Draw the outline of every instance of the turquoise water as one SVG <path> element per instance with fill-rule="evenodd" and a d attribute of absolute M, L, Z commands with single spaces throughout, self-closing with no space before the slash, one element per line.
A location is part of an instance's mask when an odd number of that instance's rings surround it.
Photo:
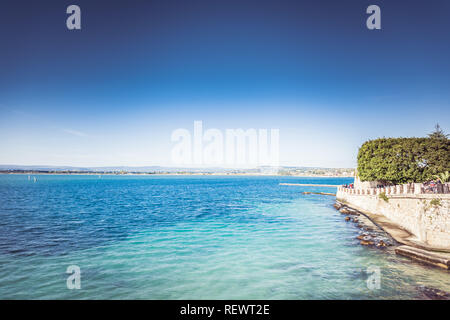
<path fill-rule="evenodd" d="M 360 231 L 353 223 L 345 222 L 343 216 L 331 206 L 335 199 L 331 196 L 301 195 L 301 191 L 317 191 L 334 192 L 333 188 L 279 186 L 279 182 L 335 184 L 349 183 L 353 179 L 331 178 L 185 176 L 110 176 L 36 175 L 29 180 L 27 175 L 0 175 L 0 299 L 393 299 L 424 298 L 420 286 L 450 291 L 450 272 L 430 268 L 397 256 L 390 250 L 362 247 L 356 237 Z M 81 268 L 81 290 L 68 290 L 66 268 L 75 264 Z M 380 268 L 380 288 L 371 290 L 367 287 L 368 267 Z"/>

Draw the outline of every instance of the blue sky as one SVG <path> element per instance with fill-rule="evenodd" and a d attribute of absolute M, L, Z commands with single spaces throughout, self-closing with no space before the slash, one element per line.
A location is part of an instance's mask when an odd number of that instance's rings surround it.
<path fill-rule="evenodd" d="M 280 164 L 285 165 L 347 167 L 355 165 L 357 149 L 365 140 L 385 136 L 425 136 L 438 121 L 446 131 L 450 132 L 450 26 L 448 1 L 369 1 L 354 0 L 332 1 L 117 1 L 39 1 L 5 0 L 0 15 L 0 150 L 0 164 L 99 166 L 114 165 L 170 165 L 171 132 L 178 128 L 193 129 L 194 120 L 202 120 L 204 128 L 276 128 L 280 130 Z M 66 7 L 71 4 L 80 5 L 82 13 L 82 31 L 69 31 L 66 27 Z M 366 29 L 366 9 L 372 3 L 381 7 L 382 30 Z"/>

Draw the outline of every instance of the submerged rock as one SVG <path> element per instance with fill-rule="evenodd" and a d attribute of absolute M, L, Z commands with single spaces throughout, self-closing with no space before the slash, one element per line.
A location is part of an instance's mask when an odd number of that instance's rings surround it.
<path fill-rule="evenodd" d="M 359 243 L 362 245 L 369 246 L 374 245 L 374 242 L 372 241 L 367 240 L 363 240 Z"/>
<path fill-rule="evenodd" d="M 427 298 L 435 300 L 450 300 L 450 293 L 437 289 L 431 288 L 424 286 L 418 286 L 417 289 Z"/>
<path fill-rule="evenodd" d="M 377 247 L 386 247 L 389 245 L 386 243 L 382 240 L 381 240 L 377 243 Z"/>

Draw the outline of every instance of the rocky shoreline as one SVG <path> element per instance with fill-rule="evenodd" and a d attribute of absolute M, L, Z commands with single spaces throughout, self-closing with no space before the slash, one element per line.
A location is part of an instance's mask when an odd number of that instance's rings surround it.
<path fill-rule="evenodd" d="M 360 230 L 359 235 L 355 238 L 359 240 L 361 245 L 366 246 L 374 247 L 382 249 L 396 245 L 398 243 L 380 227 L 374 223 L 367 217 L 356 210 L 347 206 L 337 200 L 333 207 L 343 215 L 345 215 L 345 221 L 355 224 Z"/>
<path fill-rule="evenodd" d="M 355 224 L 360 230 L 356 239 L 359 240 L 360 245 L 383 250 L 387 250 L 393 254 L 399 254 L 397 249 L 404 247 L 411 249 L 411 247 L 403 246 L 378 225 L 363 214 L 357 210 L 356 210 L 337 200 L 333 206 L 337 210 L 346 218 L 343 219 L 347 222 Z M 417 286 L 416 288 L 421 299 L 438 300 L 450 300 L 450 293 L 434 288 L 423 286 Z M 420 263 L 424 263 L 428 266 L 435 263 L 427 263 L 427 261 L 422 259 L 413 259 Z"/>

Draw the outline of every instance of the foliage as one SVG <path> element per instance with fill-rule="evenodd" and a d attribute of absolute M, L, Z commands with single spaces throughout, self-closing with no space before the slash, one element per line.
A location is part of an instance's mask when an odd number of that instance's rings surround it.
<path fill-rule="evenodd" d="M 450 139 L 422 138 L 379 138 L 381 139 L 371 140 L 364 143 L 359 150 L 358 157 L 358 176 L 363 181 L 375 181 L 375 180 L 397 184 L 409 182 L 423 182 L 431 179 L 437 174 L 450 170 Z"/>
<path fill-rule="evenodd" d="M 385 202 L 389 202 L 389 199 L 384 192 L 382 192 L 379 194 L 379 198 L 385 201 Z"/>
<path fill-rule="evenodd" d="M 445 171 L 445 172 L 440 173 L 436 175 L 434 175 L 435 178 L 440 180 L 442 184 L 443 183 L 450 182 L 450 173 L 449 171 Z"/>
<path fill-rule="evenodd" d="M 441 206 L 441 199 L 435 198 L 437 199 L 433 199 L 430 201 L 430 205 L 433 206 Z"/>
<path fill-rule="evenodd" d="M 446 139 L 450 136 L 447 134 L 446 135 L 442 129 L 441 129 L 439 124 L 436 124 L 435 127 L 435 131 L 429 134 L 428 135 L 429 138 L 438 139 Z"/>

